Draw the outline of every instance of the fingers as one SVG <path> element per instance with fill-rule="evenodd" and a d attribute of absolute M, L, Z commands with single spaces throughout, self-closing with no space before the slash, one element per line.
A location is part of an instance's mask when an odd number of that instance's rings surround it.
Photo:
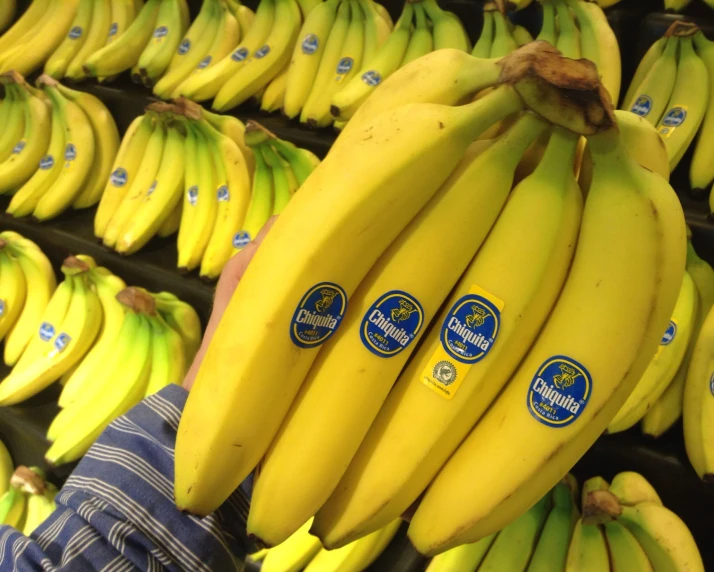
<path fill-rule="evenodd" d="M 273 216 L 266 223 L 253 241 L 229 260 L 223 270 L 216 287 L 212 312 L 204 334 L 201 346 L 187 374 L 183 384 L 184 388 L 190 389 L 194 381 L 199 368 L 212 337 L 229 303 L 231 298 L 257 250 L 278 216 Z"/>

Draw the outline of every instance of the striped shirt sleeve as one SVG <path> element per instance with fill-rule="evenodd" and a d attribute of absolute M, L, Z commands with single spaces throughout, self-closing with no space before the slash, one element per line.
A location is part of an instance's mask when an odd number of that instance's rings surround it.
<path fill-rule="evenodd" d="M 57 510 L 28 538 L 8 526 L 0 526 L 0 570 L 88 571 L 95 570 L 104 572 L 185 570 L 205 572 L 243 570 L 242 563 L 248 550 L 245 531 L 248 502 L 246 492 L 240 488 L 215 514 L 200 518 L 181 513 L 175 506 L 173 497 L 174 451 L 178 423 L 188 394 L 183 388 L 173 385 L 146 399 L 110 425 L 84 457 L 56 497 Z"/>

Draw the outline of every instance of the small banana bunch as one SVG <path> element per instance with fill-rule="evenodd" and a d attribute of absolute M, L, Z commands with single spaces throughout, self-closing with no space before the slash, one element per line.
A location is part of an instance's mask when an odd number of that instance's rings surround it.
<path fill-rule="evenodd" d="M 179 96 L 183 85 L 203 71 L 221 62 L 235 51 L 241 39 L 246 37 L 255 15 L 251 10 L 236 0 L 204 0 L 199 13 L 185 34 L 162 76 L 153 87 L 154 94 L 163 99 L 171 99 Z"/>
<path fill-rule="evenodd" d="M 699 131 L 690 168 L 690 184 L 693 191 L 709 188 L 714 180 L 714 166 L 710 160 L 711 150 L 714 143 L 714 95 L 711 84 L 714 73 L 714 43 L 710 42 L 695 24 L 678 21 L 672 24 L 663 37 L 656 41 L 648 50 L 638 66 L 623 102 L 623 107 L 641 116 L 657 127 L 668 152 L 670 171 L 674 171 Z M 714 197 L 710 202 L 710 207 L 714 209 Z"/>
<path fill-rule="evenodd" d="M 303 572 L 357 572 L 367 569 L 382 553 L 388 546 L 399 530 L 401 519 L 396 519 L 383 528 L 367 536 L 336 550 L 327 550 L 323 548 L 318 538 L 309 533 L 312 518 L 282 543 L 274 547 L 249 556 L 252 562 L 262 561 L 261 572 L 284 572 L 305 570 Z"/>
<path fill-rule="evenodd" d="M 56 509 L 54 500 L 57 490 L 55 486 L 45 480 L 44 472 L 36 467 L 19 466 L 5 483 L 7 488 L 0 498 L 0 524 L 9 525 L 22 532 L 25 536 L 29 536 Z"/>
<path fill-rule="evenodd" d="M 104 313 L 103 327 L 99 338 L 83 360 L 68 376 L 59 399 L 61 410 L 49 427 L 47 437 L 52 444 L 46 453 L 46 460 L 54 466 L 77 460 L 85 453 L 107 425 L 127 411 L 142 399 L 173 383 L 181 383 L 198 349 L 201 333 L 200 323 L 194 309 L 168 292 L 151 294 L 140 288 L 126 287 L 121 280 L 102 267 L 90 270 Z"/>
<path fill-rule="evenodd" d="M 14 70 L 23 75 L 28 75 L 37 70 L 62 43 L 64 38 L 69 34 L 74 19 L 79 10 L 80 0 L 64 0 L 60 2 L 53 0 L 32 0 L 31 4 L 18 20 L 0 37 L 0 73 Z M 0 12 L 1 29 L 8 24 L 7 18 L 14 12 L 14 0 L 3 2 Z"/>
<path fill-rule="evenodd" d="M 349 120 L 364 101 L 380 84 L 401 67 L 434 50 L 449 48 L 470 51 L 471 45 L 462 23 L 456 15 L 440 8 L 435 0 L 408 0 L 393 30 L 391 19 L 384 19 L 380 6 L 369 0 L 337 3 L 329 0 L 320 9 L 329 15 L 314 16 L 306 22 L 299 36 L 302 40 L 295 48 L 291 65 L 287 75 L 283 111 L 289 118 L 300 116 L 300 122 L 315 127 L 326 127 L 336 120 L 338 128 Z M 362 36 L 355 42 L 356 26 L 355 16 L 363 23 Z"/>
<path fill-rule="evenodd" d="M 178 49 L 190 22 L 189 10 L 186 0 L 149 0 L 136 3 L 130 14 L 121 14 L 121 25 L 114 26 L 114 11 L 131 10 L 123 4 L 133 3 L 120 0 L 82 0 L 86 11 L 83 18 L 91 18 L 91 26 L 84 45 L 79 49 L 83 54 L 81 77 L 89 76 L 101 79 L 111 77 L 130 69 L 134 80 L 150 87 L 164 74 Z M 101 29 L 102 41 L 95 43 L 90 42 L 90 35 L 96 26 Z"/>
<path fill-rule="evenodd" d="M 504 1 L 486 2 L 483 6 L 483 23 L 480 35 L 472 50 L 472 55 L 483 58 L 496 57 L 502 57 L 512 52 L 520 46 L 534 40 L 529 32 L 520 25 L 514 26 L 506 16 Z M 539 39 L 550 39 L 549 29 L 554 25 L 553 8 L 552 4 L 543 3 L 543 25 Z"/>
<path fill-rule="evenodd" d="M 9 157 L 0 166 L 0 191 L 14 193 L 6 212 L 16 217 L 31 216 L 41 221 L 56 217 L 68 208 L 81 209 L 95 205 L 99 200 L 119 145 L 119 134 L 113 118 L 104 104 L 92 95 L 65 87 L 49 76 L 43 74 L 37 81 L 42 90 L 36 90 L 23 83 L 19 77 L 11 73 L 0 77 L 0 81 L 14 90 L 16 99 L 3 104 L 12 105 L 13 101 L 24 102 L 25 110 L 24 125 L 21 116 L 15 116 L 14 125 L 21 124 L 14 137 L 18 138 Z"/>
<path fill-rule="evenodd" d="M 135 119 L 127 130 L 105 186 L 95 218 L 95 235 L 103 240 L 104 244 L 122 254 L 130 254 L 139 250 L 155 235 L 165 237 L 179 231 L 179 266 L 190 270 L 200 265 L 202 277 L 216 278 L 234 251 L 233 241 L 236 233 L 242 229 L 251 198 L 251 177 L 253 169 L 253 153 L 244 143 L 244 125 L 236 118 L 208 113 L 188 100 L 180 100 L 175 104 L 159 103 L 148 105 L 146 114 Z"/>
<path fill-rule="evenodd" d="M 56 288 L 55 275 L 50 261 L 35 243 L 12 231 L 0 232 L 0 340 L 5 339 L 4 361 L 7 366 L 14 366 L 17 362 L 36 331 L 37 326 Z"/>

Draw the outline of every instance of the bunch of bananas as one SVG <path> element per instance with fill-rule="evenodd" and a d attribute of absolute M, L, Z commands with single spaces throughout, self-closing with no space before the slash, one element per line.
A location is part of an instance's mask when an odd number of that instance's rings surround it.
<path fill-rule="evenodd" d="M 302 570 L 306 572 L 359 572 L 368 568 L 388 546 L 396 534 L 401 524 L 401 519 L 396 519 L 383 528 L 336 550 L 328 550 L 322 547 L 319 539 L 309 533 L 312 518 L 282 543 L 272 548 L 263 550 L 248 557 L 253 563 L 262 561 L 261 572 L 298 572 Z"/>
<path fill-rule="evenodd" d="M 126 287 L 121 280 L 102 267 L 90 270 L 103 308 L 104 318 L 101 335 L 81 363 L 68 375 L 59 400 L 61 410 L 49 427 L 47 437 L 52 443 L 46 454 L 46 460 L 54 466 L 77 460 L 85 453 L 108 424 L 127 411 L 147 395 L 153 394 L 169 384 L 181 382 L 198 348 L 201 334 L 200 323 L 194 309 L 168 292 L 151 294 L 140 288 Z"/>
<path fill-rule="evenodd" d="M 638 66 L 623 102 L 623 107 L 641 116 L 657 127 L 667 149 L 670 171 L 674 170 L 699 131 L 690 168 L 690 182 L 692 190 L 700 190 L 710 187 L 714 179 L 714 166 L 710 160 L 711 149 L 714 144 L 714 91 L 710 88 L 714 75 L 714 43 L 710 42 L 695 24 L 678 21 L 671 25 L 663 37 L 656 41 L 648 50 Z M 714 196 L 710 201 L 710 205 L 714 210 Z"/>
<path fill-rule="evenodd" d="M 93 206 L 99 201 L 119 145 L 119 134 L 113 118 L 103 103 L 93 95 L 67 88 L 45 74 L 37 80 L 41 90 L 33 89 L 18 75 L 11 72 L 0 77 L 0 82 L 5 85 L 6 93 L 1 109 L 7 109 L 6 124 L 10 151 L 0 166 L 0 192 L 14 193 L 6 212 L 16 217 L 32 215 L 39 220 L 46 220 L 57 216 L 70 207 L 77 209 Z"/>
<path fill-rule="evenodd" d="M 391 20 L 381 7 L 370 0 L 346 1 L 328 0 L 312 13 L 301 29 L 286 76 L 283 100 L 283 113 L 290 118 L 299 116 L 300 122 L 315 127 L 326 127 L 336 120 L 339 127 L 349 120 L 364 101 L 380 84 L 399 68 L 436 49 L 453 48 L 469 52 L 470 41 L 459 18 L 453 13 L 442 10 L 435 0 L 410 0 L 405 3 L 402 13 L 393 30 Z M 263 109 L 271 109 L 270 86 L 263 96 Z"/>
<path fill-rule="evenodd" d="M 57 492 L 56 487 L 45 480 L 44 472 L 36 467 L 19 466 L 13 472 L 11 468 L 7 479 L 3 481 L 3 485 L 6 489 L 0 496 L 0 524 L 9 525 L 21 531 L 24 535 L 29 536 L 55 509 L 54 499 Z"/>
<path fill-rule="evenodd" d="M 7 366 L 14 366 L 17 362 L 36 331 L 37 326 L 56 288 L 56 278 L 50 261 L 35 243 L 11 231 L 0 232 L 0 340 L 5 340 L 4 361 Z"/>
<path fill-rule="evenodd" d="M 456 49 L 437 50 L 410 63 L 387 79 L 358 111 L 267 236 L 220 321 L 184 410 L 177 436 L 175 493 L 178 507 L 203 516 L 214 510 L 259 463 L 247 530 L 269 546 L 282 542 L 314 515 L 312 530 L 329 549 L 337 548 L 388 525 L 425 492 L 410 525 L 409 537 L 420 552 L 430 555 L 490 535 L 519 517 L 561 479 L 616 415 L 651 361 L 674 309 L 685 266 L 685 223 L 677 196 L 662 177 L 639 165 L 627 149 L 632 138 L 659 141 L 651 126 L 616 115 L 591 62 L 567 59 L 545 42 L 531 42 L 501 59 L 481 59 Z M 579 136 L 586 136 L 590 168 L 585 205 L 574 172 Z M 520 161 L 541 140 L 543 159 L 513 188 Z M 477 138 L 499 121 L 499 132 L 492 141 Z M 488 87 L 491 91 L 462 106 Z"/>
<path fill-rule="evenodd" d="M 472 50 L 472 55 L 483 58 L 496 57 L 502 57 L 510 53 L 520 46 L 534 40 L 528 31 L 520 25 L 516 26 L 505 16 L 505 6 L 503 1 L 499 0 L 498 2 L 486 2 L 483 6 L 483 23 L 480 35 Z M 548 19 L 547 15 L 553 11 L 552 4 L 545 2 L 543 9 L 544 15 L 541 33 L 538 39 L 548 39 L 546 32 L 555 22 L 551 14 Z"/>

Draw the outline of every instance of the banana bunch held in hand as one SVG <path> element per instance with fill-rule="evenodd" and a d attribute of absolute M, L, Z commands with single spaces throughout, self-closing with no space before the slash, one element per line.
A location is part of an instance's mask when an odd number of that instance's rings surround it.
<path fill-rule="evenodd" d="M 55 275 L 50 261 L 35 243 L 12 231 L 0 232 L 0 340 L 4 340 L 4 363 L 12 367 L 17 363 L 25 348 L 35 334 L 37 326 L 57 286 Z"/>
<path fill-rule="evenodd" d="M 55 486 L 45 480 L 44 472 L 36 467 L 19 466 L 12 472 L 7 482 L 7 489 L 0 497 L 0 524 L 10 525 L 20 531 L 26 536 L 32 534 L 39 525 L 43 523 L 55 509 L 55 504 L 54 500 L 57 490 Z"/>
<path fill-rule="evenodd" d="M 11 125 L 13 145 L 8 157 L 0 165 L 0 192 L 14 194 L 6 211 L 14 217 L 32 216 L 40 221 L 54 218 L 70 207 L 80 209 L 95 205 L 99 200 L 119 146 L 119 134 L 113 118 L 104 104 L 93 95 L 67 88 L 45 74 L 38 79 L 39 90 L 26 85 L 21 77 L 11 73 L 0 77 L 6 88 L 6 97 L 2 105 L 9 106 L 7 122 Z"/>
<path fill-rule="evenodd" d="M 83 360 L 66 381 L 59 402 L 62 409 L 50 426 L 47 437 L 52 443 L 46 454 L 47 461 L 55 466 L 77 460 L 85 453 L 107 425 L 127 411 L 142 399 L 173 383 L 181 383 L 198 347 L 201 334 L 200 322 L 192 308 L 169 293 L 151 294 L 137 287 L 125 288 L 123 282 L 103 268 L 97 268 L 90 271 L 103 308 L 105 319 L 100 337 Z"/>

